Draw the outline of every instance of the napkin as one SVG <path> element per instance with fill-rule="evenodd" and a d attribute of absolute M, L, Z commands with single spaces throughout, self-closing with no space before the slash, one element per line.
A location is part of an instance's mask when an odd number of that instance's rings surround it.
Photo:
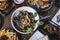
<path fill-rule="evenodd" d="M 52 19 L 53 22 L 60 26 L 60 8 L 58 11 Z"/>
<path fill-rule="evenodd" d="M 37 39 L 40 40 L 49 40 L 48 36 L 46 34 L 44 37 Z"/>
<path fill-rule="evenodd" d="M 38 40 L 40 38 L 44 37 L 44 34 L 43 34 L 37 30 L 32 36 L 29 40 Z"/>

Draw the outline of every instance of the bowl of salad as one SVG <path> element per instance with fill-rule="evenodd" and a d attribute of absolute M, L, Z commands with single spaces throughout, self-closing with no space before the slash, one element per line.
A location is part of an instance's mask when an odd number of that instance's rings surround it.
<path fill-rule="evenodd" d="M 32 8 L 27 6 L 22 6 L 24 7 L 21 7 L 15 10 L 12 15 L 11 18 L 11 22 L 13 29 L 17 31 L 19 33 L 24 34 L 28 34 L 33 32 L 37 29 L 39 21 L 39 16 L 37 12 Z"/>

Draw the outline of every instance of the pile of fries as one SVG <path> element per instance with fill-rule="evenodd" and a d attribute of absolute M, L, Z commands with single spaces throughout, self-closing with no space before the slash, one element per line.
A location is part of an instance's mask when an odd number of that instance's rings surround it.
<path fill-rule="evenodd" d="M 11 32 L 8 30 L 3 29 L 3 30 L 0 31 L 0 40 L 4 40 L 1 38 L 5 35 L 7 38 L 8 36 L 8 39 L 4 38 L 4 39 L 9 40 L 18 40 L 18 38 L 16 34 L 17 33 Z"/>

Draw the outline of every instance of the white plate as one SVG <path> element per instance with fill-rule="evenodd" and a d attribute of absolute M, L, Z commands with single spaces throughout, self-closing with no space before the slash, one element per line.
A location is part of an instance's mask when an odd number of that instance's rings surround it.
<path fill-rule="evenodd" d="M 25 6 L 21 7 L 15 10 L 12 15 L 11 17 L 11 22 L 12 26 L 18 33 L 27 34 L 29 33 L 25 32 L 25 33 L 20 31 L 15 28 L 13 24 L 13 20 L 12 19 L 18 15 L 20 13 L 18 12 L 22 10 L 27 11 L 33 13 L 33 16 L 35 12 L 36 12 L 33 8 Z M 34 27 L 34 31 L 37 29 L 39 21 L 39 16 L 38 14 L 35 18 L 35 20 L 38 20 Z"/>

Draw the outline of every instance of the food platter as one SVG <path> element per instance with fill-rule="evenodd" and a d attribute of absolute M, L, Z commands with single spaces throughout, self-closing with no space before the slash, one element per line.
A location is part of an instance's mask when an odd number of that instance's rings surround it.
<path fill-rule="evenodd" d="M 39 16 L 34 9 L 30 8 L 32 7 L 22 6 L 24 7 L 21 7 L 14 11 L 11 17 L 11 23 L 13 28 L 18 32 L 24 34 L 28 34 L 29 32 L 24 33 L 26 32 L 20 32 L 19 29 L 19 28 L 20 27 L 15 27 L 16 25 L 15 23 L 15 26 L 13 21 L 14 17 L 17 17 L 19 15 L 20 15 L 21 18 L 21 15 L 20 14 L 22 13 L 19 14 L 19 11 L 23 11 L 22 10 L 25 11 L 30 12 L 30 14 L 30 16 L 32 12 L 34 17 L 35 14 L 34 20 L 37 20 L 36 23 L 33 24 L 34 25 L 33 28 L 34 28 L 33 31 L 35 31 L 37 29 L 39 21 Z M 29 17 L 27 16 L 29 20 L 30 20 L 28 23 L 29 23 L 29 26 L 31 21 Z M 21 24 L 24 23 L 26 25 L 23 21 Z M 29 15 L 29 13 L 27 14 L 28 15 Z M 24 15 L 22 16 L 23 17 L 24 17 Z M 33 23 L 32 21 L 31 25 L 32 23 Z M 16 28 L 17 28 L 18 28 L 17 30 Z M 30 11 L 30 10 L 31 10 L 32 11 Z M 23 12 L 23 13 L 24 13 L 25 12 Z M 37 15 L 36 16 L 36 14 L 37 14 Z M 33 17 L 32 16 L 32 18 L 33 18 Z M 23 18 L 23 19 L 24 19 L 25 18 Z M 20 19 L 20 21 L 21 21 L 21 20 Z M 30 29 L 30 28 L 29 27 L 29 29 Z M 20 28 L 20 30 L 21 30 L 21 29 Z"/>

